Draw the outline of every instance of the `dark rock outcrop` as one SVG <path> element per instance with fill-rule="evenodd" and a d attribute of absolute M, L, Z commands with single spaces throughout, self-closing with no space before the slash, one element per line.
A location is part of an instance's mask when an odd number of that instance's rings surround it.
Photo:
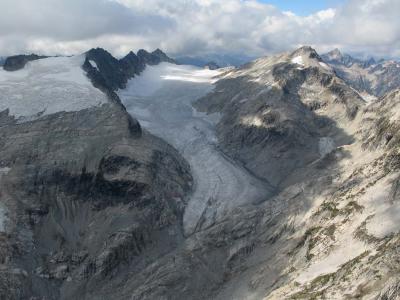
<path fill-rule="evenodd" d="M 151 53 L 144 50 L 139 50 L 137 55 L 131 52 L 120 60 L 115 58 L 105 50 L 101 48 L 95 48 L 97 49 L 92 49 L 87 52 L 85 61 L 82 68 L 87 72 L 88 76 L 92 81 L 94 85 L 104 91 L 111 92 L 125 88 L 128 80 L 139 74 L 144 70 L 146 65 L 156 65 L 162 62 L 176 63 L 175 61 L 168 57 L 165 53 L 158 49 Z"/>
<path fill-rule="evenodd" d="M 40 56 L 35 54 L 31 54 L 29 55 L 21 55 L 11 56 L 6 58 L 3 66 L 4 70 L 9 71 L 16 71 L 24 68 L 26 64 L 30 61 L 46 58 L 46 56 Z"/>
<path fill-rule="evenodd" d="M 119 60 L 113 57 L 110 53 L 105 50 L 101 48 L 95 48 L 97 49 L 92 49 L 87 52 L 85 61 L 83 65 L 83 69 L 87 72 L 89 78 L 91 79 L 95 86 L 103 90 L 114 91 L 121 88 L 125 87 L 127 80 L 126 76 L 120 64 Z"/>

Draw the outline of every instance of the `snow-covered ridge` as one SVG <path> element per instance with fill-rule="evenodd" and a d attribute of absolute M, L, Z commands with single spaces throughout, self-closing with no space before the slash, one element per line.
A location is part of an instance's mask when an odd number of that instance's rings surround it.
<path fill-rule="evenodd" d="M 0 70 L 0 112 L 9 109 L 9 114 L 15 116 L 20 121 L 36 119 L 41 116 L 55 113 L 63 111 L 78 111 L 91 107 L 101 105 L 108 102 L 106 95 L 99 90 L 95 88 L 85 74 L 81 67 L 85 59 L 84 55 L 70 57 L 55 57 L 38 60 L 30 62 L 22 70 L 11 72 Z"/>

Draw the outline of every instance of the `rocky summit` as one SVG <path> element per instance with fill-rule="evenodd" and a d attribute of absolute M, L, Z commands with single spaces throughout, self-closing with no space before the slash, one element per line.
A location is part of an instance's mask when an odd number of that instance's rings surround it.
<path fill-rule="evenodd" d="M 130 52 L 119 60 L 102 48 L 92 49 L 80 55 L 47 57 L 34 55 L 9 57 L 0 71 L 0 299 L 132 299 L 136 300 L 171 299 L 355 299 L 396 300 L 400 294 L 400 197 L 398 192 L 400 176 L 400 92 L 397 82 L 397 63 L 389 61 L 359 60 L 335 50 L 320 56 L 315 49 L 305 46 L 293 51 L 260 58 L 239 67 L 219 68 L 211 62 L 207 68 L 177 64 L 161 50 Z"/>

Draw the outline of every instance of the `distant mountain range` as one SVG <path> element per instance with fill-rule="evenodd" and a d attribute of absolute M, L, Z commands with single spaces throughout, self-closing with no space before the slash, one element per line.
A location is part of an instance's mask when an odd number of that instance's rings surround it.
<path fill-rule="evenodd" d="M 328 53 L 322 55 L 323 60 L 332 66 L 336 73 L 351 86 L 360 92 L 369 94 L 378 97 L 382 96 L 391 91 L 400 87 L 400 63 L 393 60 L 386 60 L 382 59 L 377 61 L 373 58 L 371 58 L 364 60 L 353 57 L 347 54 L 343 54 L 340 50 L 336 49 Z"/>
<path fill-rule="evenodd" d="M 214 63 L 220 67 L 224 67 L 233 66 L 237 67 L 257 58 L 253 56 L 228 54 L 205 54 L 207 55 L 191 56 L 179 56 L 175 58 L 176 62 L 180 64 L 194 65 L 195 66 L 203 67 L 210 63 L 210 62 Z"/>

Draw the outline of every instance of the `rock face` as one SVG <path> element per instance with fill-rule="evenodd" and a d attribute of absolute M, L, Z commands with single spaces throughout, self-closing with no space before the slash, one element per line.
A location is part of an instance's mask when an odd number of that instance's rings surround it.
<path fill-rule="evenodd" d="M 120 280 L 140 271 L 160 256 L 174 248 L 182 238 L 182 216 L 187 194 L 191 188 L 191 177 L 188 165 L 173 148 L 161 140 L 142 130 L 138 122 L 130 117 L 117 98 L 109 98 L 107 103 L 74 111 L 61 111 L 37 117 L 31 121 L 15 117 L 7 110 L 0 112 L 0 186 L 1 212 L 6 211 L 0 218 L 1 224 L 0 259 L 2 266 L 0 277 L 0 299 L 99 299 L 115 293 L 115 286 L 121 285 Z M 101 69 L 103 63 L 112 70 L 112 64 L 104 62 L 110 58 L 104 55 L 106 59 L 97 61 Z M 39 95 L 32 91 L 32 102 Z M 84 72 L 78 68 L 73 72 Z M 27 80 L 22 84 L 31 84 Z M 113 95 L 110 89 L 108 95 Z"/>
<path fill-rule="evenodd" d="M 105 91 L 113 91 L 125 88 L 128 80 L 139 74 L 144 70 L 146 65 L 156 65 L 162 62 L 176 63 L 164 53 L 158 49 L 151 53 L 144 50 L 139 50 L 137 55 L 131 52 L 120 60 L 115 59 L 112 55 L 105 50 L 100 48 L 89 50 L 86 54 L 86 58 L 83 67 L 95 86 Z"/>
<path fill-rule="evenodd" d="M 400 63 L 395 61 L 382 60 L 376 61 L 372 58 L 365 60 L 354 58 L 347 54 L 343 54 L 337 49 L 321 56 L 324 60 L 324 61 L 331 65 L 338 75 L 346 81 L 351 86 L 361 93 L 365 93 L 367 97 L 369 95 L 380 97 L 391 91 L 400 88 Z"/>
<path fill-rule="evenodd" d="M 3 66 L 4 70 L 9 71 L 16 71 L 24 68 L 25 65 L 30 61 L 39 60 L 37 59 L 47 58 L 44 56 L 39 56 L 35 54 L 30 54 L 32 55 L 19 55 L 7 57 L 4 62 Z"/>

